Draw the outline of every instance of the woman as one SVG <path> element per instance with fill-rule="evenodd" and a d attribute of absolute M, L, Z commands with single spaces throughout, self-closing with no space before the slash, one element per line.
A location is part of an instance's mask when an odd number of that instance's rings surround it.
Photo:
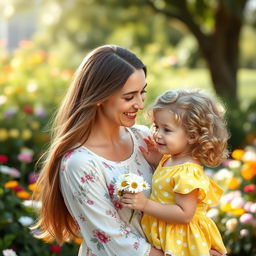
<path fill-rule="evenodd" d="M 138 255 L 162 256 L 163 252 L 152 247 L 145 240 L 140 224 L 141 213 L 137 212 L 129 225 L 130 210 L 123 208 L 113 193 L 113 188 L 117 177 L 121 174 L 131 172 L 142 175 L 147 182 L 151 182 L 152 170 L 151 166 L 147 163 L 139 149 L 140 145 L 145 147 L 143 137 L 148 137 L 148 130 L 144 127 L 134 127 L 137 112 L 144 108 L 144 102 L 146 83 L 146 67 L 134 54 L 127 50 L 117 46 L 106 45 L 95 49 L 84 60 L 76 72 L 75 77 L 57 114 L 53 128 L 53 139 L 39 177 L 38 182 L 41 192 L 42 207 L 39 214 L 39 219 L 35 227 L 39 227 L 43 232 L 41 237 L 52 237 L 60 244 L 78 235 L 83 236 L 83 242 L 79 251 L 79 255 L 123 256 Z"/>

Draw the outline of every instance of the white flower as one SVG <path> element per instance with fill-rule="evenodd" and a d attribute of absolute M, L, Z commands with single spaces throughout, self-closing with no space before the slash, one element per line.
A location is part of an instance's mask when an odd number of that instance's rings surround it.
<path fill-rule="evenodd" d="M 24 227 L 29 226 L 35 221 L 30 217 L 26 216 L 21 216 L 18 220 Z"/>
<path fill-rule="evenodd" d="M 123 174 L 119 176 L 115 185 L 115 193 L 117 196 L 121 196 L 124 190 L 125 191 L 136 193 L 141 192 L 150 188 L 149 184 L 145 181 L 144 180 L 142 176 L 139 176 L 133 173 L 129 173 L 127 174 Z M 130 224 L 133 217 L 134 211 L 134 209 L 133 208 L 131 216 L 129 220 L 129 222 Z"/>
<path fill-rule="evenodd" d="M 215 174 L 213 178 L 215 179 L 213 180 L 221 181 L 226 180 L 232 178 L 233 174 L 233 173 L 226 168 L 223 168 L 221 169 Z"/>
<path fill-rule="evenodd" d="M 42 205 L 41 201 L 30 200 L 26 200 L 21 203 L 26 207 L 35 209 L 39 209 L 43 206 Z"/>
<path fill-rule="evenodd" d="M 126 191 L 134 193 L 143 192 L 141 191 L 149 189 L 149 184 L 145 181 L 144 181 L 143 177 L 132 173 L 127 173 L 129 174 L 123 174 L 119 176 L 116 182 L 115 187 L 115 194 L 120 195 L 120 191 Z"/>
<path fill-rule="evenodd" d="M 14 250 L 10 249 L 6 249 L 1 252 L 3 252 L 3 256 L 17 256 L 16 252 Z"/>
<path fill-rule="evenodd" d="M 207 217 L 214 219 L 219 215 L 219 213 L 218 209 L 214 208 L 210 209 L 207 213 Z"/>
<path fill-rule="evenodd" d="M 233 160 L 229 161 L 229 165 L 228 163 L 229 168 L 233 169 L 238 168 L 241 166 L 241 162 L 237 160 Z"/>
<path fill-rule="evenodd" d="M 238 208 L 242 208 L 245 203 L 244 199 L 241 197 L 236 197 L 238 198 L 234 198 L 231 202 L 231 207 L 234 209 Z"/>
<path fill-rule="evenodd" d="M 238 222 L 236 218 L 232 218 L 230 219 L 226 222 L 226 226 L 227 230 L 232 231 L 237 227 L 238 223 Z"/>
<path fill-rule="evenodd" d="M 256 161 L 256 152 L 252 151 L 248 151 L 246 152 L 245 152 L 242 158 L 243 161 L 245 162 L 252 161 Z"/>

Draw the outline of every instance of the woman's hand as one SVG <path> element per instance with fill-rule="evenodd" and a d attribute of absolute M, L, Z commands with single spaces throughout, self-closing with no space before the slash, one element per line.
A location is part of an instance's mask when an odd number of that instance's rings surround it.
<path fill-rule="evenodd" d="M 210 255 L 213 256 L 221 256 L 224 254 L 222 254 L 217 251 L 213 249 L 210 250 Z"/>
<path fill-rule="evenodd" d="M 152 246 L 150 252 L 149 256 L 164 256 L 164 254 L 162 250 L 157 249 L 153 247 Z"/>
<path fill-rule="evenodd" d="M 137 193 L 133 193 L 125 192 L 121 198 L 121 202 L 123 206 L 129 208 L 142 211 L 145 207 L 149 199 L 145 196 L 143 192 Z"/>
<path fill-rule="evenodd" d="M 144 157 L 147 161 L 147 162 L 155 167 L 157 167 L 158 164 L 162 157 L 162 155 L 157 149 L 155 142 L 152 137 L 148 136 L 148 137 L 143 139 L 147 146 L 147 149 L 141 146 L 139 148 L 141 151 Z"/>

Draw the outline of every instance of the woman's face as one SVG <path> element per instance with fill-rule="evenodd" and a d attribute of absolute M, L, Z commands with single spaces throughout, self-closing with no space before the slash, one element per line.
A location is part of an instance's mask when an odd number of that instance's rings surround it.
<path fill-rule="evenodd" d="M 119 126 L 124 126 L 129 127 L 134 126 L 138 110 L 144 109 L 144 101 L 146 90 L 145 92 L 146 83 L 145 72 L 141 69 L 132 73 L 124 85 L 121 90 L 118 91 L 108 99 L 101 104 L 100 109 L 100 118 L 104 118 L 108 121 Z"/>

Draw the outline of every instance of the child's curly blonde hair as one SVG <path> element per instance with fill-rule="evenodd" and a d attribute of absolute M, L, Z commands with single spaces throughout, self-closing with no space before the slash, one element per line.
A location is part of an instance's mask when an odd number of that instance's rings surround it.
<path fill-rule="evenodd" d="M 157 109 L 167 109 L 174 113 L 177 124 L 181 125 L 187 134 L 196 138 L 192 146 L 191 156 L 208 166 L 217 166 L 228 156 L 227 143 L 229 137 L 224 117 L 225 111 L 223 107 L 209 96 L 197 90 L 184 90 L 181 89 L 177 90 L 171 90 L 167 91 L 158 97 L 152 107 L 153 114 Z"/>

